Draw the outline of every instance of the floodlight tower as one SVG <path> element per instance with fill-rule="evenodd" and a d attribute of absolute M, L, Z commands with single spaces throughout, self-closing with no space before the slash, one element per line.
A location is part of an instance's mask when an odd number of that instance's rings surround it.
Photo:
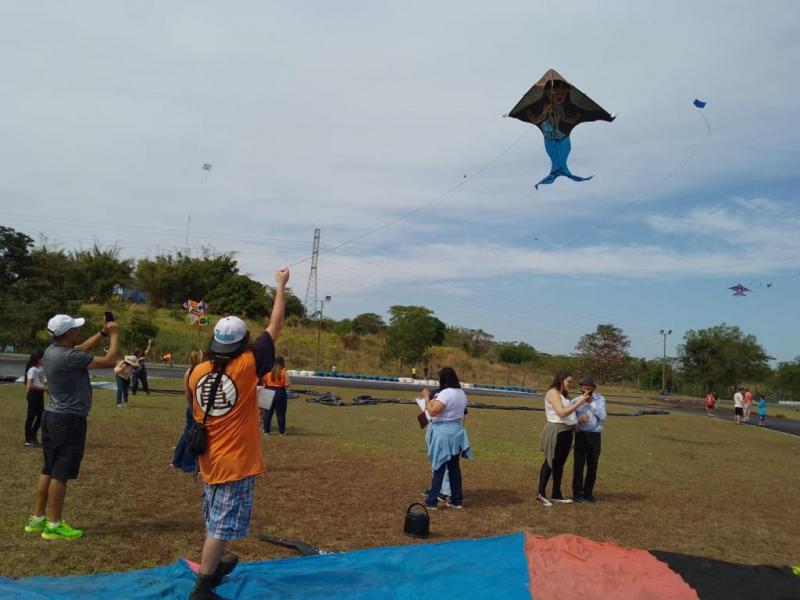
<path fill-rule="evenodd" d="M 318 265 L 320 238 L 321 229 L 317 228 L 314 231 L 313 247 L 311 265 L 304 302 L 306 317 L 315 317 L 317 310 L 317 283 Z"/>
<path fill-rule="evenodd" d="M 666 352 L 666 344 L 667 336 L 672 335 L 672 329 L 667 330 L 661 329 L 660 333 L 663 337 L 663 350 L 662 373 L 662 392 L 666 391 Z"/>

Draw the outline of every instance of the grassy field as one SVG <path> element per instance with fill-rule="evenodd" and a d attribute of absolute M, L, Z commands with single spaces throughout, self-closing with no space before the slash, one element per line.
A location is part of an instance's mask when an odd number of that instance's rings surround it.
<path fill-rule="evenodd" d="M 543 536 L 569 532 L 631 546 L 663 549 L 749 563 L 800 563 L 800 522 L 790 510 L 800 494 L 800 438 L 689 415 L 610 418 L 604 436 L 596 505 L 557 506 L 547 510 L 535 504 L 535 479 L 542 459 L 536 443 L 544 421 L 544 413 L 477 410 L 470 411 L 467 424 L 476 459 L 464 464 L 465 511 L 440 510 L 432 515 L 432 540 L 485 536 L 527 529 Z M 80 479 L 69 485 L 65 515 L 72 525 L 86 529 L 85 538 L 72 544 L 46 541 L 21 531 L 32 506 L 33 490 L 41 464 L 40 451 L 22 447 L 25 400 L 21 385 L 0 386 L 0 441 L 3 478 L 0 482 L 0 529 L 4 550 L 0 576 L 102 572 L 165 564 L 181 556 L 198 560 L 203 531 L 200 496 L 201 484 L 167 466 L 183 423 L 183 399 L 169 396 L 135 397 L 128 408 L 115 409 L 111 392 L 97 391 L 89 426 L 88 445 Z M 290 400 L 287 437 L 264 437 L 263 450 L 269 471 L 259 478 L 251 531 L 296 537 L 330 551 L 414 542 L 402 534 L 403 511 L 428 486 L 430 473 L 423 438 L 411 406 L 330 407 Z M 287 555 L 291 553 L 251 538 L 231 545 L 246 561 Z M 617 412 L 631 411 L 629 406 L 610 405 Z M 354 390 L 339 390 L 346 400 L 354 395 Z M 570 477 L 565 477 L 564 491 L 568 493 Z M 375 391 L 377 396 L 401 395 Z"/>

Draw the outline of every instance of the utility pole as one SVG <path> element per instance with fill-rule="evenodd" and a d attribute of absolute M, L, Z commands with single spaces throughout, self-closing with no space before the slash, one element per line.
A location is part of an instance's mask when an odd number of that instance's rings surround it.
<path fill-rule="evenodd" d="M 317 281 L 319 253 L 320 235 L 321 232 L 319 228 L 315 228 L 314 234 L 311 265 L 304 302 L 305 313 L 306 317 L 314 317 L 317 312 Z"/>
<path fill-rule="evenodd" d="M 331 296 L 325 296 L 323 300 L 320 303 L 320 309 L 318 313 L 318 334 L 317 338 L 316 359 L 316 363 L 315 370 L 318 371 L 320 370 L 320 355 L 321 333 L 321 326 L 325 302 L 326 303 L 331 301 Z"/>
<path fill-rule="evenodd" d="M 662 391 L 666 391 L 666 344 L 667 336 L 672 334 L 672 330 L 667 330 L 661 329 L 660 333 L 663 337 L 663 348 L 662 371 Z"/>

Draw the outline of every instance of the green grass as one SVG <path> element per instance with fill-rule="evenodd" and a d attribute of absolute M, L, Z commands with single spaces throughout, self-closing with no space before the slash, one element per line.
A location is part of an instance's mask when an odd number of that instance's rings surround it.
<path fill-rule="evenodd" d="M 800 438 L 689 415 L 610 418 L 604 436 L 596 505 L 559 506 L 547 510 L 535 504 L 535 481 L 542 458 L 536 444 L 545 418 L 541 412 L 475 410 L 466 423 L 476 458 L 464 464 L 465 511 L 439 511 L 432 516 L 432 541 L 499 534 L 526 529 L 542 535 L 574 533 L 627 546 L 663 549 L 749 563 L 800 563 L 800 522 L 790 510 L 800 495 Z M 128 408 L 115 409 L 112 391 L 97 391 L 89 425 L 88 444 L 80 479 L 69 484 L 65 515 L 72 525 L 86 529 L 85 538 L 72 544 L 46 542 L 21 530 L 32 508 L 33 490 L 41 464 L 40 452 L 21 446 L 26 403 L 21 385 L 0 386 L 1 445 L 0 528 L 4 550 L 0 576 L 53 575 L 123 570 L 169 563 L 182 556 L 198 560 L 203 533 L 199 483 L 167 466 L 183 423 L 183 401 L 179 396 L 135 397 Z M 264 438 L 263 449 L 269 472 L 258 478 L 251 533 L 264 531 L 299 538 L 331 551 L 414 542 L 402 534 L 403 512 L 429 484 L 430 472 L 414 406 L 327 407 L 297 399 L 289 403 L 289 436 Z M 231 545 L 246 561 L 292 554 L 251 538 Z M 366 390 L 337 390 L 346 400 Z M 411 396 L 415 394 L 375 391 L 375 396 Z M 567 463 L 564 491 L 569 491 L 571 462 Z M 178 382 L 155 381 L 156 387 L 177 386 Z M 475 395 L 474 401 L 496 401 Z"/>

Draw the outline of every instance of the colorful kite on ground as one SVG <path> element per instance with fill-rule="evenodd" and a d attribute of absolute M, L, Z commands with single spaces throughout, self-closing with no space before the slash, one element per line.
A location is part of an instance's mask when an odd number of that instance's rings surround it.
<path fill-rule="evenodd" d="M 732 296 L 742 297 L 746 297 L 747 293 L 753 291 L 739 283 L 736 284 L 727 288 L 733 292 Z"/>
<path fill-rule="evenodd" d="M 553 183 L 558 176 L 564 176 L 576 181 L 585 181 L 593 177 L 580 177 L 571 173 L 567 165 L 567 159 L 571 150 L 570 134 L 573 128 L 580 123 L 600 120 L 611 122 L 616 118 L 610 114 L 578 89 L 565 80 L 558 72 L 550 68 L 522 98 L 510 112 L 508 116 L 536 125 L 541 131 L 544 137 L 546 151 L 551 160 L 551 170 L 548 176 L 541 180 L 536 186 Z"/>

